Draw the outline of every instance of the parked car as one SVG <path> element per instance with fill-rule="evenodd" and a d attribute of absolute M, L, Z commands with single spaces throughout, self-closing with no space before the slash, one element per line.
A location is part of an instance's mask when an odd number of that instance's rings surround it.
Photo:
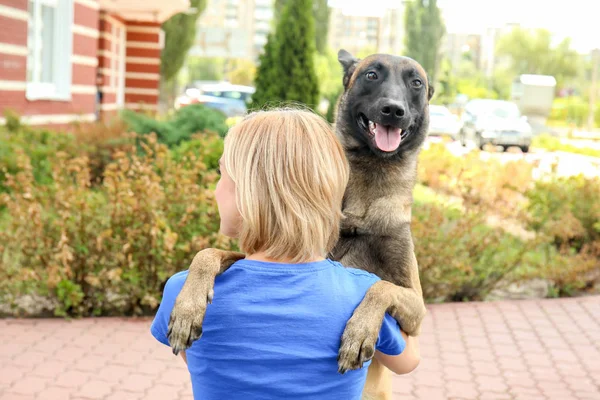
<path fill-rule="evenodd" d="M 451 113 L 447 107 L 439 105 L 430 105 L 429 108 L 430 121 L 429 126 L 429 136 L 448 136 L 455 140 L 457 139 L 461 126 L 459 118 L 454 114 Z"/>
<path fill-rule="evenodd" d="M 203 104 L 211 108 L 216 109 L 222 112 L 228 117 L 244 116 L 247 112 L 247 107 L 251 100 L 251 96 L 255 92 L 255 88 L 249 86 L 237 85 L 233 85 L 228 82 L 221 82 L 199 81 L 186 86 L 184 93 L 175 100 L 175 108 L 177 109 L 190 104 Z"/>
<path fill-rule="evenodd" d="M 500 100 L 482 99 L 475 99 L 470 101 L 466 105 L 461 119 L 462 125 L 459 135 L 459 139 L 463 146 L 466 146 L 467 141 L 473 141 L 478 148 L 483 149 L 485 145 L 489 144 L 497 146 L 502 146 L 503 150 L 511 146 L 519 146 L 523 152 L 528 152 L 532 138 L 532 129 L 528 122 L 526 117 L 522 116 L 516 104 L 512 102 Z"/>

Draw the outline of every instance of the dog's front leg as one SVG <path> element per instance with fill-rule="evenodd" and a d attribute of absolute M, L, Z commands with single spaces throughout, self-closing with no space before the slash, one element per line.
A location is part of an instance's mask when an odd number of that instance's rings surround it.
<path fill-rule="evenodd" d="M 206 249 L 197 253 L 190 266 L 188 275 L 181 291 L 178 295 L 173 309 L 171 313 L 167 336 L 173 353 L 176 354 L 190 347 L 194 341 L 200 338 L 202 334 L 202 325 L 208 303 L 212 301 L 214 293 L 214 281 L 216 276 L 224 272 L 235 262 L 246 256 L 242 253 L 213 249 Z"/>
<path fill-rule="evenodd" d="M 426 312 L 422 296 L 416 289 L 401 287 L 382 280 L 375 283 L 367 292 L 364 299 L 355 310 L 344 330 L 338 355 L 338 367 L 340 374 L 350 370 L 361 368 L 363 364 L 373 357 L 376 344 L 386 311 L 398 321 L 402 330 L 411 336 L 417 336 L 420 331 L 420 326 Z"/>

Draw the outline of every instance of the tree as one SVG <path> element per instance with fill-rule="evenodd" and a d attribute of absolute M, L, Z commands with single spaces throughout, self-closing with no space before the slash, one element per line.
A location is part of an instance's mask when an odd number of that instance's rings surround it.
<path fill-rule="evenodd" d="M 187 61 L 188 81 L 205 80 L 222 80 L 224 75 L 223 73 L 225 62 L 225 60 L 221 58 L 211 57 L 204 57 L 190 56 Z"/>
<path fill-rule="evenodd" d="M 499 57 L 506 57 L 510 63 L 510 69 L 515 75 L 526 74 L 538 74 L 555 76 L 559 87 L 564 84 L 566 80 L 577 76 L 580 58 L 576 51 L 570 48 L 570 38 L 566 38 L 556 45 L 552 46 L 552 34 L 548 30 L 542 29 L 531 30 L 519 28 L 515 28 L 509 33 L 501 37 L 497 43 L 496 52 Z"/>
<path fill-rule="evenodd" d="M 405 21 L 406 32 L 405 41 L 405 55 L 418 61 L 423 67 L 429 75 L 431 80 L 435 82 L 438 67 L 440 60 L 439 54 L 442 39 L 445 33 L 445 26 L 436 0 L 413 0 L 406 4 Z"/>
<path fill-rule="evenodd" d="M 190 6 L 196 11 L 180 13 L 174 15 L 162 24 L 162 29 L 165 33 L 165 42 L 164 47 L 161 53 L 161 79 L 163 82 L 172 80 L 183 66 L 187 53 L 194 43 L 196 32 L 196 21 L 205 9 L 207 0 L 190 0 Z"/>
<path fill-rule="evenodd" d="M 259 58 L 259 65 L 257 69 L 255 81 L 255 92 L 252 96 L 252 104 L 253 108 L 259 108 L 270 102 L 282 101 L 282 92 L 280 82 L 280 74 L 281 70 L 278 64 L 278 49 L 276 40 L 273 34 L 269 34 L 263 52 Z"/>
<path fill-rule="evenodd" d="M 315 43 L 317 51 L 321 54 L 325 54 L 327 50 L 327 43 L 329 23 L 331 10 L 328 6 L 328 0 L 313 0 L 313 4 L 312 8 L 315 25 Z M 282 14 L 284 7 L 289 1 L 287 0 L 275 0 L 274 7 L 274 15 L 276 23 L 278 22 Z"/>
<path fill-rule="evenodd" d="M 285 5 L 274 35 L 269 35 L 264 53 L 260 58 L 260 65 L 257 72 L 256 85 L 256 91 L 253 97 L 253 107 L 261 107 L 267 102 L 284 100 L 301 102 L 313 108 L 317 105 L 319 94 L 319 85 L 315 71 L 314 58 L 315 51 L 314 24 L 312 13 L 312 0 L 294 0 Z"/>

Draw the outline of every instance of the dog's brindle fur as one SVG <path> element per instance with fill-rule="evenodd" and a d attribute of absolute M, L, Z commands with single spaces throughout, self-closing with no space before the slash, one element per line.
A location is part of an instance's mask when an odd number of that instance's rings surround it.
<path fill-rule="evenodd" d="M 344 69 L 344 93 L 338 101 L 336 131 L 348 157 L 351 172 L 343 203 L 344 217 L 340 239 L 329 256 L 345 265 L 363 269 L 376 274 L 383 279 L 371 287 L 347 324 L 343 334 L 338 358 L 339 372 L 359 368 L 374 355 L 376 342 L 385 312 L 393 316 L 408 335 L 418 335 L 425 310 L 410 228 L 412 199 L 412 193 L 416 180 L 418 154 L 426 136 L 429 119 L 428 104 L 433 92 L 423 68 L 410 58 L 376 54 L 359 61 L 342 49 L 337 56 Z M 202 333 L 202 324 L 207 304 L 211 300 L 215 277 L 245 255 L 213 249 L 207 249 L 198 253 L 191 264 L 188 277 L 171 314 L 168 336 L 174 353 L 187 349 Z M 361 122 L 365 117 L 374 122 L 397 127 L 408 133 L 395 151 L 385 152 L 378 149 L 365 124 Z M 363 394 L 366 397 L 385 398 L 391 391 L 389 373 L 373 359 Z M 384 108 L 388 111 L 403 110 L 393 114 L 381 112 Z"/>

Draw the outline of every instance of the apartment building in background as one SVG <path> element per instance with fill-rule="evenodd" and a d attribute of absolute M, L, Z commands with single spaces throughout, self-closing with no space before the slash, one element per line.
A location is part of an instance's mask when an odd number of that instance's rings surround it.
<path fill-rule="evenodd" d="M 353 54 L 366 50 L 397 55 L 401 55 L 404 47 L 404 18 L 405 2 L 398 1 L 396 7 L 379 10 L 375 14 L 366 15 L 362 9 L 355 11 L 344 6 L 338 7 L 332 7 L 329 25 L 328 45 L 335 51 L 343 48 Z"/>
<path fill-rule="evenodd" d="M 189 54 L 198 57 L 240 58 L 257 60 L 262 51 L 272 27 L 272 22 L 274 14 L 273 5 L 273 0 L 208 0 L 206 8 L 198 21 L 196 41 Z"/>
<path fill-rule="evenodd" d="M 160 58 L 163 40 L 160 24 L 175 13 L 187 10 L 190 6 L 188 0 L 52 0 L 0 0 L 0 108 L 0 124 L 5 122 L 2 116 L 5 109 L 10 109 L 22 116 L 23 123 L 56 127 L 77 121 L 88 122 L 112 115 L 120 109 L 157 108 Z"/>

